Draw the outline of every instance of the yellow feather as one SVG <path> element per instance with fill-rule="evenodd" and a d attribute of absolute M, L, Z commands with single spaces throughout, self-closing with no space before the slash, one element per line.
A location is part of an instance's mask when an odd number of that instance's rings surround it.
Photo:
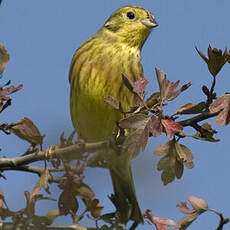
<path fill-rule="evenodd" d="M 93 36 L 79 47 L 73 57 L 69 75 L 70 85 L 71 85 L 70 94 L 70 104 L 71 116 L 74 127 L 80 137 L 89 142 L 99 141 L 108 139 L 116 129 L 116 121 L 122 118 L 122 114 L 103 101 L 106 97 L 111 96 L 119 99 L 124 109 L 128 111 L 133 102 L 133 95 L 122 83 L 122 79 L 121 75 L 124 74 L 134 81 L 143 76 L 143 71 L 141 61 L 140 51 L 152 28 L 157 25 L 151 13 L 145 9 L 135 6 L 127 6 L 119 9 L 113 13 L 102 28 Z M 106 153 L 104 156 L 108 162 L 111 172 L 115 195 L 116 199 L 120 202 L 121 208 L 117 207 L 120 213 L 122 222 L 127 222 L 129 218 L 141 223 L 143 220 L 137 201 L 130 166 L 131 156 L 124 154 L 120 157 L 115 153 Z M 127 202 L 131 205 L 130 214 L 124 213 L 128 211 Z"/>

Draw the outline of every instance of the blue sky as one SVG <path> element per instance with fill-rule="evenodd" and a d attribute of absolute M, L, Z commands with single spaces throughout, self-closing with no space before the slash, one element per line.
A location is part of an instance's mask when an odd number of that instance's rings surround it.
<path fill-rule="evenodd" d="M 158 90 L 154 68 L 159 67 L 165 71 L 169 80 L 175 81 L 179 79 L 182 84 L 192 81 L 193 86 L 169 105 L 167 111 L 171 114 L 177 107 L 189 102 L 196 103 L 205 98 L 201 91 L 201 86 L 205 84 L 210 87 L 211 78 L 206 66 L 194 49 L 195 45 L 205 53 L 209 44 L 222 49 L 226 47 L 230 48 L 229 14 L 230 4 L 229 0 L 190 1 L 178 0 L 173 1 L 169 0 L 160 1 L 146 0 L 127 1 L 115 0 L 85 1 L 69 0 L 64 2 L 59 0 L 39 1 L 23 0 L 19 1 L 5 0 L 0 8 L 0 26 L 1 30 L 0 43 L 4 44 L 11 55 L 11 59 L 4 73 L 3 82 L 11 79 L 13 84 L 17 85 L 23 82 L 24 88 L 13 96 L 13 105 L 1 114 L 1 122 L 13 122 L 25 117 L 29 117 L 39 126 L 41 133 L 46 134 L 44 147 L 58 143 L 59 137 L 63 130 L 68 134 L 73 130 L 69 113 L 69 94 L 68 71 L 72 56 L 76 48 L 98 30 L 113 11 L 120 7 L 128 4 L 139 5 L 151 11 L 154 15 L 159 24 L 149 37 L 142 51 L 143 63 L 145 75 L 151 81 L 146 91 Z M 176 220 L 182 217 L 176 208 L 176 204 L 186 200 L 189 195 L 197 196 L 206 200 L 210 206 L 223 212 L 226 216 L 230 216 L 229 203 L 229 138 L 230 132 L 228 127 L 215 126 L 218 132 L 217 137 L 222 141 L 218 143 L 202 142 L 187 138 L 181 142 L 187 145 L 194 154 L 195 167 L 191 170 L 185 169 L 182 179 L 165 186 L 161 183 L 160 174 L 156 169 L 158 157 L 153 156 L 153 152 L 156 147 L 166 142 L 167 138 L 163 135 L 159 138 L 151 140 L 145 152 L 140 154 L 134 161 L 133 166 L 137 193 L 142 210 L 150 208 L 155 215 Z M 31 190 L 38 177 L 18 172 L 6 172 L 7 181 L 1 180 L 0 187 L 4 192 L 9 208 L 16 209 L 24 207 L 25 203 L 23 190 Z M 104 170 L 88 169 L 86 180 L 92 186 L 101 202 L 106 207 L 105 211 L 111 211 L 112 207 L 109 203 L 107 195 L 113 192 L 108 172 Z M 23 153 L 28 144 L 12 135 L 8 136 L 1 134 L 1 156 L 13 157 Z M 230 67 L 227 63 L 217 77 L 216 91 L 219 96 L 225 92 L 229 92 L 230 78 Z M 218 218 L 210 214 L 203 214 L 189 229 L 213 229 L 218 223 Z M 54 204 L 50 202 L 40 202 L 39 209 L 41 214 L 50 208 L 55 208 Z M 50 190 L 57 196 L 59 192 L 54 184 Z M 142 229 L 154 229 L 154 227 L 147 224 Z"/>

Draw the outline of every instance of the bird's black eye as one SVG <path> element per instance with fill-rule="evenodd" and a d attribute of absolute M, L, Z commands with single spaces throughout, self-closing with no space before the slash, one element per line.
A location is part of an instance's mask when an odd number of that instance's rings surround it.
<path fill-rule="evenodd" d="M 133 20 L 135 18 L 135 14 L 131 11 L 127 12 L 126 16 L 131 20 Z"/>

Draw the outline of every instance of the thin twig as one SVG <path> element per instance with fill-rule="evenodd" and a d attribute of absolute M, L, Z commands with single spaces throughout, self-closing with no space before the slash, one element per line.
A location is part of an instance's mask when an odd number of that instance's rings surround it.
<path fill-rule="evenodd" d="M 213 79 L 210 91 L 211 96 L 212 95 L 214 91 L 214 89 L 216 82 L 216 76 L 213 76 Z"/>
<path fill-rule="evenodd" d="M 184 120 L 180 121 L 177 122 L 180 124 L 184 127 L 189 126 L 191 126 L 196 123 L 207 119 L 210 118 L 214 117 L 218 115 L 220 111 L 219 111 L 215 113 L 205 112 L 189 119 Z"/>
<path fill-rule="evenodd" d="M 212 103 L 213 99 L 213 94 L 216 82 L 216 76 L 213 76 L 213 79 L 211 87 L 208 95 L 208 96 L 206 104 L 208 108 L 211 103 Z"/>
<path fill-rule="evenodd" d="M 41 175 L 44 170 L 44 168 L 35 167 L 29 166 L 20 166 L 12 167 L 13 166 L 9 167 L 3 168 L 0 170 L 5 171 L 22 171 L 31 173 L 36 174 L 39 176 L 41 176 Z M 52 177 L 49 177 L 48 181 L 51 183 L 58 183 L 63 179 L 59 177 L 50 176 Z M 66 170 L 63 168 L 48 168 L 49 172 L 61 172 Z"/>
<path fill-rule="evenodd" d="M 230 219 L 229 221 L 229 218 L 224 218 L 223 213 L 220 212 L 216 210 L 212 209 L 207 209 L 210 211 L 218 215 L 220 219 L 219 221 L 219 225 L 218 226 L 215 230 L 223 230 L 223 226 L 228 223 L 229 223 Z"/>
<path fill-rule="evenodd" d="M 11 126 L 6 123 L 0 123 L 0 130 L 4 132 L 4 133 L 8 135 L 12 132 L 10 130 Z"/>

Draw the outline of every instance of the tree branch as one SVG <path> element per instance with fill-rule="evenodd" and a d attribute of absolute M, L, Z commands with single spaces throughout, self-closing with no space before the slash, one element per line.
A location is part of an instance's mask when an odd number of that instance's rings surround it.
<path fill-rule="evenodd" d="M 40 169 L 32 167 L 19 167 L 30 163 L 39 161 L 44 160 L 48 160 L 54 158 L 61 158 L 73 160 L 74 159 L 82 159 L 82 155 L 87 152 L 93 152 L 107 148 L 110 144 L 109 140 L 100 142 L 92 143 L 79 143 L 69 146 L 61 148 L 57 148 L 53 150 L 51 154 L 47 154 L 47 152 L 45 151 L 40 151 L 36 152 L 23 156 L 12 158 L 1 158 L 0 161 L 0 170 L 8 170 L 12 169 L 16 170 L 27 171 L 40 175 L 42 169 Z M 188 126 L 192 126 L 193 124 L 207 119 L 213 117 L 217 116 L 220 112 L 213 113 L 207 112 L 203 113 L 189 119 L 184 120 L 177 122 L 180 124 L 184 127 Z"/>
<path fill-rule="evenodd" d="M 22 171 L 31 173 L 36 174 L 39 176 L 41 176 L 42 172 L 44 172 L 44 168 L 35 167 L 29 166 L 18 166 L 14 167 L 11 167 L 1 168 L 2 171 Z M 48 179 L 49 182 L 59 183 L 61 180 L 61 178 L 59 177 L 55 177 L 53 176 Z M 48 168 L 49 172 L 58 172 L 65 171 L 65 169 L 63 168 Z"/>
<path fill-rule="evenodd" d="M 51 154 L 47 154 L 47 152 L 45 151 L 40 151 L 36 152 L 23 156 L 12 158 L 1 158 L 0 161 L 0 170 L 4 170 L 4 168 L 7 168 L 11 167 L 16 168 L 16 167 L 43 160 L 48 160 L 54 158 L 76 159 L 82 159 L 82 154 L 88 152 L 93 152 L 107 148 L 109 145 L 109 141 L 101 141 L 103 142 L 91 143 L 79 143 L 69 146 L 53 150 Z"/>
<path fill-rule="evenodd" d="M 61 226 L 48 226 L 42 228 L 45 230 L 97 230 L 97 228 L 84 227 L 77 224 L 73 225 Z M 15 230 L 15 225 L 14 223 L 6 222 L 0 222 L 0 229 L 9 230 Z M 35 230 L 39 228 L 36 226 L 29 226 L 25 229 L 31 230 Z M 22 226 L 17 226 L 16 230 L 24 230 L 25 228 L 25 226 L 21 225 Z"/>
<path fill-rule="evenodd" d="M 205 112 L 189 119 L 184 120 L 177 122 L 180 124 L 184 127 L 188 126 L 192 126 L 193 124 L 207 119 L 210 118 L 214 117 L 218 115 L 220 111 L 215 113 Z"/>

